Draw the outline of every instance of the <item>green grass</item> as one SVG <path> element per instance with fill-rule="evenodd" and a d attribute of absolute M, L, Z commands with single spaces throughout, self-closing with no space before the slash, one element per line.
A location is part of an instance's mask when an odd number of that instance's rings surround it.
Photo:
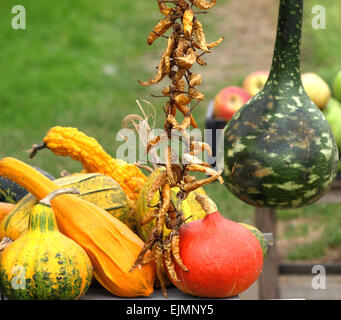
<path fill-rule="evenodd" d="M 97 139 L 110 154 L 114 155 L 121 142 L 116 141 L 116 133 L 124 116 L 138 111 L 135 99 L 149 99 L 160 110 L 162 100 L 151 100 L 150 95 L 156 89 L 143 87 L 136 83 L 138 79 L 145 80 L 152 76 L 153 70 L 146 62 L 146 56 L 155 56 L 155 67 L 159 53 L 166 42 L 159 40 L 150 48 L 146 43 L 146 39 L 153 26 L 161 17 L 153 0 L 128 1 L 124 0 L 72 0 L 34 0 L 23 0 L 19 3 L 26 7 L 27 30 L 12 30 L 11 25 L 11 7 L 16 4 L 11 0 L 1 0 L 0 5 L 0 34 L 1 39 L 0 62 L 0 132 L 1 142 L 0 157 L 11 156 L 41 167 L 56 176 L 63 170 L 75 171 L 81 168 L 78 163 L 69 159 L 58 157 L 47 151 L 42 151 L 34 160 L 30 160 L 24 151 L 41 140 L 50 127 L 59 125 L 76 127 Z M 318 73 L 331 84 L 333 77 L 341 67 L 339 56 L 341 45 L 339 40 L 341 9 L 337 4 L 326 0 L 313 0 L 306 2 L 303 38 L 302 71 L 313 71 Z M 303 209 L 277 212 L 279 221 L 304 217 L 316 219 L 327 226 L 322 237 L 303 247 L 298 247 L 287 256 L 291 259 L 307 259 L 323 256 L 327 247 L 341 247 L 341 223 L 338 213 L 341 207 L 336 205 L 315 205 Z M 254 224 L 254 208 L 233 197 L 224 186 L 214 183 L 206 187 L 207 192 L 217 203 L 221 211 L 232 220 Z M 323 4 L 327 10 L 327 30 L 313 30 L 311 26 L 311 7 L 316 4 Z M 215 28 L 215 19 L 208 15 L 201 16 L 211 40 L 221 34 Z M 309 229 L 294 230 L 292 226 L 284 235 L 289 238 L 302 233 L 309 238 Z M 195 115 L 201 128 L 204 127 L 205 113 L 197 111 Z M 207 95 L 206 103 L 214 96 L 215 90 L 205 91 L 204 83 L 202 89 Z M 158 121 L 162 120 L 162 111 L 158 115 Z"/>

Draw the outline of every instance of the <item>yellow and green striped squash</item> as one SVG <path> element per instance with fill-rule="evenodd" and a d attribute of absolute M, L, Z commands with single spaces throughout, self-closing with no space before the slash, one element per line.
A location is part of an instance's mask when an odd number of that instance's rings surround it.
<path fill-rule="evenodd" d="M 89 287 L 93 276 L 93 270 L 90 260 L 85 251 L 75 242 L 59 232 L 55 216 L 53 210 L 49 206 L 42 204 L 37 204 L 32 210 L 29 220 L 29 225 L 27 231 L 20 237 L 9 245 L 5 249 L 0 255 L 0 290 L 8 299 L 23 300 L 74 300 L 78 299 L 85 294 Z"/>
<path fill-rule="evenodd" d="M 134 215 L 131 209 L 131 201 L 127 197 L 120 185 L 110 177 L 99 173 L 80 173 L 57 179 L 53 181 L 61 187 L 74 188 L 78 189 L 80 193 L 79 197 L 95 204 L 104 209 L 127 225 L 130 229 L 135 230 L 135 220 Z M 27 229 L 29 216 L 33 207 L 37 202 L 33 195 L 29 194 L 19 201 L 13 209 L 4 219 L 0 225 L 0 240 L 5 237 L 15 240 L 23 234 Z"/>

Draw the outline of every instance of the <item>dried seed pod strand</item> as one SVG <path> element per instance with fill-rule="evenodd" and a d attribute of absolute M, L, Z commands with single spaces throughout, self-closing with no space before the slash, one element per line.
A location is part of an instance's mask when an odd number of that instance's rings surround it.
<path fill-rule="evenodd" d="M 193 22 L 194 14 L 192 10 L 190 9 L 189 9 L 184 12 L 182 21 L 183 23 L 183 28 L 184 34 L 186 37 L 190 37 L 192 34 L 193 26 Z"/>
<path fill-rule="evenodd" d="M 174 258 L 176 262 L 180 267 L 182 270 L 187 272 L 189 271 L 183 262 L 180 256 L 180 248 L 179 250 L 180 242 L 180 237 L 178 233 L 174 233 L 171 238 L 171 242 L 172 252 Z"/>
<path fill-rule="evenodd" d="M 217 0 L 208 0 L 210 1 L 202 0 L 190 0 L 190 1 L 192 4 L 200 9 L 206 10 L 210 9 L 215 5 Z"/>
<path fill-rule="evenodd" d="M 164 260 L 169 276 L 173 281 L 178 282 L 180 281 L 177 276 L 171 254 L 172 247 L 171 249 L 171 244 L 170 240 L 164 244 Z"/>

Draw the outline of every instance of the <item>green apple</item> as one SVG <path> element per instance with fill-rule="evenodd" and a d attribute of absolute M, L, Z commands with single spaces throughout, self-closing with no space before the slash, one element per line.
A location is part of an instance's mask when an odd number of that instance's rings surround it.
<path fill-rule="evenodd" d="M 341 150 L 341 103 L 336 100 L 337 99 L 331 98 L 330 99 L 323 113 L 331 128 L 333 133 L 339 150 Z"/>
<path fill-rule="evenodd" d="M 333 82 L 333 92 L 335 97 L 340 101 L 341 101 L 341 69 L 337 74 Z"/>
<path fill-rule="evenodd" d="M 318 75 L 316 73 L 308 72 L 310 73 L 306 73 L 302 74 L 302 80 L 303 86 L 306 92 L 310 98 L 317 106 L 320 110 L 322 110 L 326 107 L 329 100 L 331 96 L 331 92 L 330 88 L 326 82 Z"/>

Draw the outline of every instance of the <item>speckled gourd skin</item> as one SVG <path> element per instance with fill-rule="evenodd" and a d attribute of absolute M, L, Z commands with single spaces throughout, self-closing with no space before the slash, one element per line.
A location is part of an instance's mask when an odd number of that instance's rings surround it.
<path fill-rule="evenodd" d="M 93 269 L 89 258 L 84 250 L 75 242 L 59 232 L 53 210 L 49 207 L 45 205 L 40 204 L 35 206 L 30 217 L 28 231 L 15 241 L 10 244 L 0 255 L 0 290 L 8 299 L 23 300 L 74 300 L 78 299 L 86 293 L 91 283 L 93 275 Z"/>
<path fill-rule="evenodd" d="M 279 209 L 288 209 L 300 207 L 314 203 L 328 191 L 336 176 L 337 171 L 338 151 L 331 129 L 321 112 L 304 91 L 300 73 L 300 53 L 303 7 L 303 0 L 280 0 L 280 7 L 276 43 L 273 61 L 268 81 L 261 92 L 256 95 L 245 105 L 241 108 L 227 124 L 224 131 L 224 170 L 223 175 L 226 187 L 237 197 L 247 203 L 257 207 L 265 207 Z"/>

